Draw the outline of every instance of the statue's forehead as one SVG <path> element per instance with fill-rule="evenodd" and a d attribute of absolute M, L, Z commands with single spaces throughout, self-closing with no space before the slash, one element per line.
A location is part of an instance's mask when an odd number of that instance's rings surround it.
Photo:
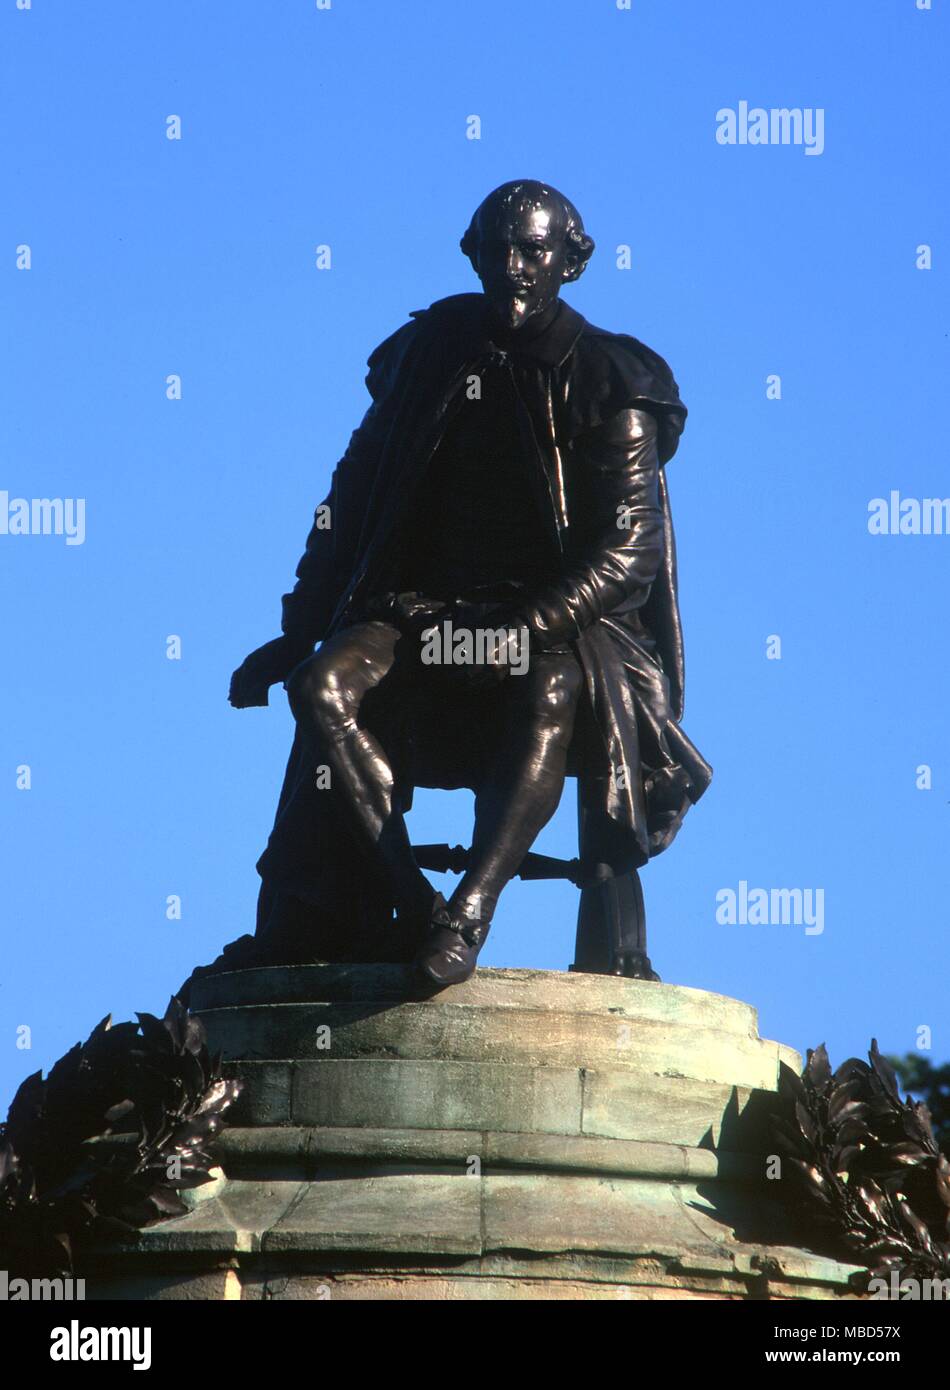
<path fill-rule="evenodd" d="M 497 235 L 543 236 L 563 231 L 563 214 L 556 200 L 540 195 L 523 194 L 484 209 L 479 219 L 479 232 Z"/>

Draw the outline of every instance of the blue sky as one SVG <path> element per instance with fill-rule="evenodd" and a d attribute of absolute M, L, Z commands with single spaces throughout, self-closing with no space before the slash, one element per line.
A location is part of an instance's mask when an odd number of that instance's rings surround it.
<path fill-rule="evenodd" d="M 901 0 L 830 6 L 811 0 L 656 0 L 445 3 L 441 0 L 336 0 L 323 12 L 310 0 L 138 0 L 37 0 L 25 11 L 9 0 L 2 13 L 2 312 L 8 331 L 0 419 L 0 488 L 12 496 L 86 499 L 86 539 L 0 535 L 5 637 L 0 707 L 3 949 L 0 977 L 0 1102 L 28 1072 L 49 1065 L 106 1012 L 160 1011 L 187 971 L 253 925 L 257 858 L 269 830 L 293 725 L 280 689 L 269 710 L 232 711 L 225 700 L 230 672 L 249 650 L 278 632 L 279 607 L 331 469 L 365 407 L 365 356 L 414 309 L 477 285 L 457 240 L 484 193 L 513 176 L 547 179 L 573 198 L 599 246 L 586 274 L 564 297 L 596 324 L 638 336 L 670 361 L 691 414 L 670 477 L 688 654 L 686 731 L 715 767 L 715 781 L 671 850 L 644 872 L 653 957 L 665 980 L 734 995 L 758 1005 L 762 1033 L 802 1048 L 826 1040 L 836 1061 L 878 1039 L 886 1051 L 912 1050 L 920 1025 L 932 1028 L 934 1060 L 950 1056 L 945 1005 L 950 911 L 947 589 L 950 535 L 869 535 L 869 499 L 947 497 L 947 11 Z M 576 894 L 561 885 L 511 885 L 482 962 L 564 969 L 572 957 Z M 716 923 L 716 893 L 748 885 L 824 889 L 824 931 Z M 716 112 L 740 104 L 824 111 L 824 149 L 718 144 Z M 469 841 L 470 797 L 420 792 L 411 825 L 417 840 Z M 571 856 L 575 848 L 573 784 L 538 848 Z M 332 270 L 314 268 L 318 244 L 331 246 Z M 181 375 L 182 400 L 165 399 L 168 375 Z M 181 921 L 165 918 L 170 894 L 181 896 Z M 921 244 L 932 246 L 932 270 L 916 268 Z M 181 117 L 182 139 L 166 139 L 168 116 Z M 481 139 L 465 138 L 468 116 L 481 117 Z M 28 245 L 32 268 L 16 269 L 16 247 Z M 168 636 L 181 638 L 181 660 L 166 659 Z M 933 769 L 930 791 L 915 785 L 921 764 Z M 781 400 L 766 397 L 769 375 L 781 376 Z M 632 269 L 617 269 L 619 245 L 630 245 Z M 781 660 L 765 658 L 771 635 L 781 636 Z M 15 1046 L 20 1025 L 33 1033 L 29 1052 Z"/>

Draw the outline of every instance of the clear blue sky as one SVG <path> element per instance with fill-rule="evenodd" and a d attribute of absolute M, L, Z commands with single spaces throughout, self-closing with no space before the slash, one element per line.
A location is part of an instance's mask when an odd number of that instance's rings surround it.
<path fill-rule="evenodd" d="M 763 1034 L 802 1047 L 826 1040 L 836 1061 L 864 1050 L 873 1032 L 887 1051 L 911 1050 L 919 1024 L 933 1028 L 933 1059 L 950 1056 L 946 1002 L 950 905 L 950 721 L 947 716 L 949 536 L 869 536 L 868 501 L 875 496 L 947 497 L 948 4 L 920 12 L 914 1 L 722 0 L 586 0 L 429 2 L 252 0 L 35 0 L 26 12 L 5 0 L 0 27 L 3 144 L 0 279 L 6 337 L 0 417 L 0 488 L 13 496 L 86 499 L 86 541 L 0 535 L 4 622 L 0 776 L 3 941 L 0 986 L 0 1103 L 27 1072 L 50 1064 L 106 1012 L 161 1011 L 183 976 L 253 924 L 257 858 L 269 830 L 293 725 L 281 690 L 268 710 L 233 711 L 225 701 L 230 673 L 248 651 L 273 635 L 315 503 L 365 406 L 365 356 L 416 307 L 477 285 L 456 243 L 476 203 L 503 179 L 535 176 L 560 186 L 579 206 L 599 249 L 568 300 L 596 324 L 637 335 L 671 361 L 691 415 L 669 478 L 679 543 L 687 657 L 687 730 L 717 774 L 673 848 L 644 873 L 653 957 L 665 979 L 740 997 L 759 1006 Z M 572 958 L 576 894 L 564 886 L 513 884 L 503 902 L 483 963 L 564 968 Z M 739 103 L 824 110 L 825 150 L 717 143 L 716 111 Z M 749 885 L 825 889 L 825 930 L 717 924 L 716 892 Z M 417 840 L 468 841 L 470 798 L 426 792 L 412 818 Z M 539 848 L 570 856 L 575 850 L 573 784 Z M 314 269 L 316 245 L 332 246 L 332 270 Z M 916 269 L 916 247 L 933 246 L 933 269 Z M 181 374 L 182 400 L 165 399 L 169 374 Z M 932 790 L 916 789 L 917 765 L 932 767 Z M 32 1051 L 16 1050 L 17 1026 L 32 1028 Z M 181 895 L 182 920 L 166 920 L 169 894 Z M 781 375 L 782 400 L 766 399 L 768 375 Z M 166 139 L 167 116 L 181 117 L 182 140 Z M 619 244 L 631 245 L 632 270 L 616 268 Z M 168 635 L 181 637 L 181 661 L 165 658 Z M 765 659 L 771 634 L 782 637 L 782 660 Z M 16 269 L 16 247 L 31 247 L 32 269 Z M 465 138 L 471 114 L 482 118 L 481 140 Z M 16 768 L 27 764 L 33 786 L 18 790 Z"/>

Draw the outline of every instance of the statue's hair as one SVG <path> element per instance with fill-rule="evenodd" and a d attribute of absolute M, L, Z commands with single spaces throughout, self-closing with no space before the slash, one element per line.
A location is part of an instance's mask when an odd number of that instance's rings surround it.
<path fill-rule="evenodd" d="M 515 180 L 501 185 L 490 193 L 477 208 L 460 242 L 461 249 L 475 267 L 475 256 L 479 233 L 479 223 L 485 212 L 495 205 L 507 206 L 522 198 L 539 203 L 553 203 L 560 206 L 565 223 L 565 239 L 568 243 L 570 267 L 564 278 L 569 281 L 577 280 L 583 272 L 595 246 L 594 240 L 585 232 L 580 214 L 572 202 L 552 186 L 533 180 Z"/>

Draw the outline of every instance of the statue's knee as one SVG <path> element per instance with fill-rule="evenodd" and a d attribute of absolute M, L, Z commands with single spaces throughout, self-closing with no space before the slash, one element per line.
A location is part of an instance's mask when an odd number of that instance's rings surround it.
<path fill-rule="evenodd" d="M 298 667 L 289 680 L 287 688 L 290 707 L 296 719 L 316 724 L 323 732 L 331 736 L 342 731 L 353 717 L 352 705 L 344 676 L 335 663 L 319 653 Z"/>
<path fill-rule="evenodd" d="M 533 706 L 537 718 L 544 723 L 560 726 L 573 720 L 582 685 L 582 674 L 576 662 L 548 663 L 537 672 L 531 693 Z"/>
<path fill-rule="evenodd" d="M 313 656 L 296 667 L 287 680 L 286 687 L 290 706 L 296 716 L 312 704 L 315 691 L 322 679 L 315 668 L 319 660 L 318 656 Z"/>

